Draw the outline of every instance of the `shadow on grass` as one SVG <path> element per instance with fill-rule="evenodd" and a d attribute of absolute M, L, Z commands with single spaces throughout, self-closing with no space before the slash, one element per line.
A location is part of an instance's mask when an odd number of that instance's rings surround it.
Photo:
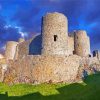
<path fill-rule="evenodd" d="M 29 95 L 21 96 L 16 97 L 18 96 L 16 96 L 8 97 L 7 93 L 4 95 L 0 94 L 0 100 L 100 100 L 100 72 L 99 74 L 91 75 L 87 77 L 84 81 L 86 84 L 85 86 L 81 84 L 77 83 L 72 84 L 64 86 L 64 87 L 57 89 L 58 90 L 60 94 L 52 95 L 48 96 L 44 96 L 39 93 L 27 94 Z"/>

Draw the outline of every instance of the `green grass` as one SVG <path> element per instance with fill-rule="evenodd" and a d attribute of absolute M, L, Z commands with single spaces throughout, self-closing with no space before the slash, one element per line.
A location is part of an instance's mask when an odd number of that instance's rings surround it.
<path fill-rule="evenodd" d="M 7 84 L 0 83 L 0 100 L 100 100 L 100 74 L 94 74 L 96 75 L 91 75 L 85 79 L 86 80 L 82 83 L 67 84 L 60 84 L 62 83 L 56 84 L 44 84 L 36 85 L 20 84 L 11 86 L 5 85 Z"/>
<path fill-rule="evenodd" d="M 9 97 L 10 96 L 21 96 L 26 95 L 31 93 L 35 93 L 39 92 L 41 95 L 46 96 L 50 95 L 59 94 L 59 91 L 55 89 L 68 85 L 66 84 L 45 84 L 35 85 L 21 84 L 11 86 L 5 85 L 7 84 L 0 83 L 0 94 L 5 94 L 6 91 Z"/>

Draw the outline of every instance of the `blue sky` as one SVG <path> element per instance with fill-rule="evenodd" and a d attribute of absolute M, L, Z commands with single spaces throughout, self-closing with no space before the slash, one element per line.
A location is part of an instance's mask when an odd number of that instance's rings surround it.
<path fill-rule="evenodd" d="M 67 16 L 69 24 L 69 32 L 73 31 L 74 30 L 86 30 L 88 35 L 90 36 L 91 44 L 91 50 L 99 49 L 100 51 L 100 27 L 99 29 L 100 23 L 100 0 L 0 0 L 0 51 L 2 52 L 5 46 L 5 43 L 8 41 L 12 40 L 16 41 L 21 37 L 28 39 L 29 38 L 33 35 L 41 32 L 41 20 L 42 16 L 46 14 L 48 12 L 59 12 L 64 14 Z"/>

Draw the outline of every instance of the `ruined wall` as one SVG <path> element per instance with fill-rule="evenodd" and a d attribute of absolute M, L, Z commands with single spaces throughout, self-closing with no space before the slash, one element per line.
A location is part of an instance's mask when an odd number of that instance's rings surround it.
<path fill-rule="evenodd" d="M 26 41 L 18 43 L 16 50 L 16 53 L 14 59 L 19 59 L 23 57 L 24 57 L 29 54 L 29 48 L 30 40 Z"/>
<path fill-rule="evenodd" d="M 74 47 L 74 37 L 70 36 L 68 38 L 68 53 L 69 55 L 73 55 Z"/>
<path fill-rule="evenodd" d="M 55 12 L 56 13 L 49 13 L 45 16 L 43 18 L 42 33 L 42 54 L 47 55 L 53 55 L 57 54 L 57 55 L 59 54 L 68 55 L 68 22 L 66 16 L 63 15 L 63 14 Z"/>
<path fill-rule="evenodd" d="M 100 61 L 96 58 L 98 57 L 83 57 L 82 59 L 81 57 L 80 64 L 80 65 L 77 76 L 77 79 L 81 79 L 85 77 L 87 76 L 85 75 L 90 75 L 94 74 L 98 72 L 100 72 Z"/>
<path fill-rule="evenodd" d="M 89 56 L 90 52 L 90 41 L 88 36 L 87 35 L 86 31 L 79 30 L 81 31 L 76 31 L 74 36 L 75 48 L 75 53 L 80 56 L 82 57 L 87 56 Z"/>
<path fill-rule="evenodd" d="M 93 50 L 93 57 L 95 57 L 100 60 L 100 54 L 99 50 L 95 50 L 94 52 Z"/>
<path fill-rule="evenodd" d="M 15 56 L 16 50 L 16 49 L 18 42 L 12 41 L 8 41 L 6 45 L 6 49 L 5 54 L 6 59 L 12 59 L 13 60 Z"/>
<path fill-rule="evenodd" d="M 74 82 L 76 78 L 79 66 L 79 61 L 80 57 L 76 56 L 77 55 L 67 57 L 65 56 L 43 56 L 37 55 L 35 56 L 28 56 L 23 59 L 20 59 L 13 63 L 11 64 L 10 62 L 9 68 L 13 68 L 15 70 L 17 77 L 13 80 L 17 80 L 19 83 L 19 79 L 22 82 L 21 80 L 24 80 L 24 78 L 27 78 L 27 80 L 32 80 L 30 81 L 36 84 L 38 83 L 51 82 Z"/>

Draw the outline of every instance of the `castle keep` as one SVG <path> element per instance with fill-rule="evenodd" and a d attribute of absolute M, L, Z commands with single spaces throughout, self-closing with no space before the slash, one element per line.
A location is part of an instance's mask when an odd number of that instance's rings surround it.
<path fill-rule="evenodd" d="M 53 13 L 49 13 L 45 16 L 43 17 L 42 28 L 42 32 L 40 35 L 36 36 L 29 40 L 24 41 L 26 40 L 20 38 L 18 42 L 12 41 L 8 41 L 6 45 L 6 49 L 4 58 L 2 58 L 3 62 L 1 60 L 1 64 L 0 68 L 1 72 L 1 81 L 9 83 L 28 83 L 37 84 L 47 82 L 51 83 L 51 82 L 55 83 L 60 82 L 70 82 L 68 83 L 75 82 L 81 80 L 84 76 L 84 72 L 85 70 L 88 74 L 93 73 L 94 73 L 94 69 L 98 71 L 100 70 L 100 56 L 98 51 L 94 51 L 94 55 L 93 57 L 90 51 L 90 41 L 89 37 L 86 32 L 87 31 L 81 30 L 71 32 L 74 34 L 68 34 L 68 21 L 66 16 L 60 13 L 55 12 Z M 4 68 L 3 70 L 4 62 L 6 65 L 6 71 Z M 8 79 L 11 78 L 12 80 Z"/>
<path fill-rule="evenodd" d="M 68 55 L 68 22 L 66 17 L 62 14 L 52 13 L 54 14 L 48 14 L 44 17 L 43 18 L 42 36 L 42 41 L 43 39 L 42 44 L 42 49 L 43 47 L 42 51 L 42 54 L 47 55 L 56 55 L 54 54 L 61 55 Z"/>

